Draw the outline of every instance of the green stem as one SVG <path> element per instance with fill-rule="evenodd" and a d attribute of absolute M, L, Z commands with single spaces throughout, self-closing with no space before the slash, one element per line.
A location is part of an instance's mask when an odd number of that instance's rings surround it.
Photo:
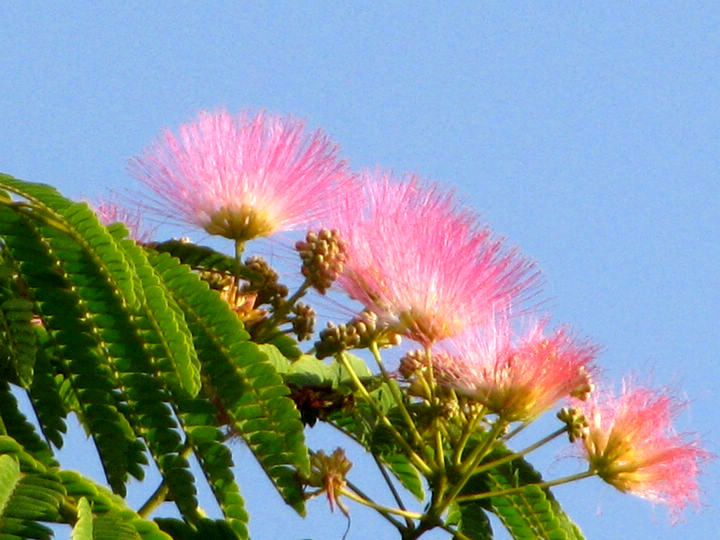
<path fill-rule="evenodd" d="M 343 488 L 341 490 L 341 494 L 359 503 L 374 509 L 383 515 L 388 514 L 393 514 L 412 519 L 421 519 L 424 515 L 418 513 L 384 506 L 373 502 L 361 496 L 357 495 L 352 491 Z M 403 526 L 397 522 L 401 527 Z"/>
<path fill-rule="evenodd" d="M 141 517 L 147 518 L 158 506 L 164 502 L 169 490 L 165 477 L 160 484 L 136 513 Z M 189 441 L 187 441 L 184 447 L 178 455 L 186 459 L 191 453 L 193 448 Z"/>
<path fill-rule="evenodd" d="M 486 434 L 486 439 L 473 450 L 461 470 L 461 478 L 452 488 L 439 506 L 441 512 L 453 502 L 469 480 L 475 474 L 475 470 L 480 461 L 484 458 L 491 449 L 500 434 L 506 426 L 505 422 L 498 419 L 491 430 Z"/>
<path fill-rule="evenodd" d="M 270 339 L 266 334 L 272 329 L 283 323 L 286 315 L 291 311 L 297 300 L 303 297 L 312 284 L 307 278 L 300 286 L 296 292 L 291 296 L 277 309 L 273 311 L 271 317 L 261 322 L 255 332 L 255 337 L 257 342 L 264 342 Z"/>
<path fill-rule="evenodd" d="M 288 298 L 283 307 L 284 309 L 280 310 L 283 314 L 287 314 L 294 305 L 297 300 L 304 296 L 307 291 L 311 286 L 311 283 L 309 279 L 306 279 L 300 286 L 296 292 L 292 296 Z"/>
<path fill-rule="evenodd" d="M 507 441 L 514 437 L 528 426 L 531 424 L 527 421 L 522 423 L 517 427 L 501 438 L 505 441 Z"/>
<path fill-rule="evenodd" d="M 454 529 L 444 524 L 442 524 L 437 526 L 441 528 L 452 535 L 452 540 L 472 540 L 472 538 L 466 535 L 460 531 Z"/>
<path fill-rule="evenodd" d="M 169 491 L 169 488 L 164 479 L 157 488 L 140 508 L 137 512 L 140 517 L 147 518 L 152 511 L 158 506 L 163 503 Z"/>
<path fill-rule="evenodd" d="M 357 498 L 349 497 L 358 502 L 361 502 L 361 498 L 363 500 L 362 504 L 373 507 L 379 513 L 388 521 L 399 530 L 403 530 L 405 528 L 401 522 L 397 520 L 392 516 L 393 512 L 387 511 L 382 507 L 373 502 L 367 495 L 350 481 L 346 480 L 347 485 Z M 408 522 L 412 527 L 412 521 L 408 516 L 403 516 Z M 401 511 L 406 511 L 403 507 Z"/>
<path fill-rule="evenodd" d="M 471 435 L 477 428 L 477 426 L 484 417 L 484 408 L 473 414 L 472 418 L 467 421 L 463 432 L 459 440 L 455 446 L 454 444 L 454 453 L 453 462 L 458 468 L 462 461 L 462 457 L 464 450 Z"/>
<path fill-rule="evenodd" d="M 589 470 L 584 472 L 550 481 L 529 484 L 497 491 L 478 494 L 460 496 L 455 499 L 457 503 L 474 501 L 493 497 L 497 497 L 520 492 L 524 490 L 529 486 L 536 486 L 543 489 L 575 481 L 594 476 L 596 471 Z"/>
<path fill-rule="evenodd" d="M 235 259 L 236 263 L 240 266 L 242 265 L 242 256 L 244 249 L 244 241 L 240 240 L 235 240 Z"/>
<path fill-rule="evenodd" d="M 378 457 L 378 456 L 373 453 L 372 456 L 374 460 L 394 498 L 398 506 L 402 510 L 406 510 L 406 508 L 399 493 L 395 487 L 392 481 L 383 464 Z M 407 526 L 412 528 L 413 524 L 409 517 L 405 517 Z"/>
<path fill-rule="evenodd" d="M 434 426 L 435 440 L 436 454 L 436 458 L 435 460 L 438 470 L 444 472 L 444 466 L 445 458 L 444 453 L 442 432 L 438 423 L 438 419 L 434 418 L 433 422 Z"/>
<path fill-rule="evenodd" d="M 466 464 L 463 468 L 463 472 L 468 476 L 474 473 L 475 469 L 479 463 L 487 454 L 497 440 L 499 436 L 505 428 L 507 424 L 499 418 L 493 425 L 491 430 L 488 432 L 484 441 L 472 450 L 465 462 Z"/>
<path fill-rule="evenodd" d="M 344 352 L 337 355 L 338 360 L 349 374 L 357 390 L 368 403 L 380 420 L 389 431 L 411 460 L 416 467 L 418 467 L 425 476 L 430 475 L 433 471 L 415 451 L 404 438 L 395 428 L 393 424 L 381 410 L 358 377 L 345 357 Z M 393 384 L 388 384 L 391 388 Z"/>
<path fill-rule="evenodd" d="M 452 502 L 456 498 L 471 476 L 495 468 L 519 458 L 533 451 L 554 439 L 567 431 L 567 427 L 564 426 L 535 443 L 518 452 L 514 452 L 496 460 L 480 465 L 480 461 L 486 456 L 492 442 L 498 438 L 496 433 L 502 430 L 495 427 L 499 425 L 503 427 L 504 423 L 499 420 L 490 432 L 486 442 L 475 449 L 467 461 L 468 465 L 464 470 L 463 476 L 450 493 L 445 501 L 445 507 Z M 481 451 L 477 451 L 479 447 Z"/>
<path fill-rule="evenodd" d="M 404 402 L 402 395 L 397 386 L 390 378 L 385 368 L 376 342 L 372 341 L 370 345 L 370 350 L 393 397 L 407 425 L 413 439 L 414 443 L 419 450 L 425 447 L 423 440 Z"/>
<path fill-rule="evenodd" d="M 479 465 L 473 469 L 473 474 L 480 473 L 497 467 L 503 464 L 510 462 L 523 456 L 533 451 L 561 435 L 567 431 L 567 426 L 559 429 L 535 443 L 520 451 L 508 455 L 493 461 L 485 463 L 481 466 Z"/>

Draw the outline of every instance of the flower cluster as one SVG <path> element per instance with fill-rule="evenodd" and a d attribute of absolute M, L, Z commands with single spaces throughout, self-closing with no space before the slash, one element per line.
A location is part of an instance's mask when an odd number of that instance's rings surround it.
<path fill-rule="evenodd" d="M 346 242 L 348 259 L 338 283 L 348 294 L 378 316 L 381 322 L 412 339 L 427 345 L 458 334 L 468 328 L 486 322 L 495 311 L 507 309 L 512 302 L 527 294 L 538 279 L 533 264 L 513 250 L 504 249 L 503 242 L 479 223 L 477 216 L 468 209 L 458 208 L 452 196 L 435 185 L 424 186 L 416 176 L 401 181 L 387 173 L 365 173 L 359 177 L 360 189 L 347 192 L 330 224 Z"/>
<path fill-rule="evenodd" d="M 496 416 L 497 425 L 532 421 L 563 399 L 572 399 L 574 408 L 560 412 L 572 440 L 581 446 L 591 471 L 615 487 L 679 509 L 697 500 L 698 463 L 708 455 L 695 441 L 688 442 L 671 430 L 678 407 L 667 393 L 627 386 L 618 398 L 607 392 L 596 392 L 591 378 L 597 371 L 593 363 L 599 348 L 573 337 L 567 327 L 546 333 L 547 321 L 533 323 L 527 332 L 517 335 L 510 313 L 526 312 L 524 304 L 534 294 L 540 278 L 534 264 L 493 233 L 474 212 L 459 204 L 452 194 L 413 175 L 400 178 L 382 170 L 351 175 L 337 155 L 337 147 L 320 132 L 305 134 L 303 122 L 266 114 L 233 116 L 224 111 L 200 114 L 196 121 L 181 126 L 177 135 L 167 130 L 141 155 L 131 160 L 130 171 L 154 193 L 154 211 L 235 241 L 238 246 L 250 239 L 311 224 L 328 227 L 297 244 L 307 282 L 323 294 L 334 283 L 366 310 L 346 326 L 327 326 L 313 352 L 319 360 L 351 348 L 398 344 L 401 335 L 423 346 L 421 353 L 407 355 L 400 369 L 413 400 L 431 402 L 439 395 Z M 314 312 L 304 304 L 291 305 L 301 294 L 286 301 L 287 289 L 270 294 L 250 280 L 241 291 L 255 303 L 267 303 L 291 321 L 296 333 L 306 339 L 313 332 Z M 337 451 L 330 460 L 316 454 L 317 487 L 329 494 L 332 503 L 344 485 L 349 464 Z M 107 204 L 97 208 L 104 221 L 124 220 L 139 238 L 139 220 Z M 279 290 L 274 276 L 250 261 L 245 265 L 250 275 L 270 276 L 274 291 Z M 439 411 L 443 403 L 431 403 Z"/>
<path fill-rule="evenodd" d="M 565 329 L 559 329 L 549 336 L 544 335 L 544 324 L 537 324 L 517 343 L 513 343 L 510 323 L 504 316 L 492 324 L 465 334 L 445 346 L 444 351 L 434 355 L 434 370 L 439 382 L 483 404 L 491 413 L 495 413 L 507 421 L 530 421 L 545 412 L 561 399 L 573 395 L 583 397 L 591 391 L 591 363 L 595 355 L 596 348 L 587 344 L 575 342 Z"/>
<path fill-rule="evenodd" d="M 163 215 L 202 227 L 210 234 L 220 235 L 240 242 L 305 225 L 325 215 L 332 208 L 328 204 L 335 190 L 341 189 L 346 180 L 344 163 L 338 159 L 336 145 L 320 132 L 305 134 L 303 122 L 260 113 L 253 117 L 243 114 L 234 117 L 225 111 L 214 113 L 202 112 L 195 122 L 182 125 L 177 136 L 168 129 L 141 155 L 130 161 L 130 172 L 154 192 L 156 200 L 154 209 Z"/>
<path fill-rule="evenodd" d="M 601 478 L 621 491 L 630 492 L 652 501 L 668 504 L 677 516 L 682 509 L 689 504 L 698 504 L 697 476 L 700 462 L 708 458 L 710 454 L 702 449 L 697 441 L 675 433 L 672 423 L 682 407 L 667 390 L 654 390 L 627 380 L 619 397 L 608 390 L 594 393 L 587 401 L 575 403 L 576 408 L 583 413 L 588 424 L 586 434 L 579 442 L 592 470 Z"/>

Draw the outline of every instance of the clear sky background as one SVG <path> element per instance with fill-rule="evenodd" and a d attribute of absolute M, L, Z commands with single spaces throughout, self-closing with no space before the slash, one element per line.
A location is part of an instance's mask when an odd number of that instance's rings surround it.
<path fill-rule="evenodd" d="M 0 12 L 0 171 L 28 180 L 53 184 L 69 197 L 93 197 L 129 184 L 126 163 L 166 126 L 175 127 L 205 108 L 262 108 L 305 118 L 311 127 L 322 127 L 337 141 L 353 168 L 383 166 L 449 184 L 502 235 L 538 262 L 546 280 L 543 295 L 556 323 L 567 323 L 605 348 L 600 360 L 608 380 L 618 380 L 630 369 L 657 385 L 672 384 L 690 403 L 677 428 L 699 433 L 708 449 L 717 453 L 720 367 L 720 5 L 716 2 L 209 2 L 3 2 Z M 711 462 L 701 480 L 705 509 L 687 513 L 685 522 L 671 528 L 663 508 L 621 493 L 593 479 L 555 489 L 555 494 L 590 539 L 708 538 L 717 532 L 720 468 Z M 253 538 L 340 538 L 347 524 L 341 514 L 329 514 L 324 500 L 309 503 L 310 518 L 303 522 L 281 503 L 237 443 L 238 475 L 249 508 Z M 581 469 L 582 464 L 563 457 L 563 442 L 531 458 L 548 478 Z M 354 505 L 350 539 L 395 537 L 379 519 Z M 69 466 L 96 473 L 81 441 L 71 441 L 63 454 Z M 339 443 L 320 428 L 310 434 L 314 446 L 331 450 Z M 376 482 L 361 462 L 353 470 L 359 483 Z M 557 426 L 551 417 L 533 432 L 537 438 Z"/>

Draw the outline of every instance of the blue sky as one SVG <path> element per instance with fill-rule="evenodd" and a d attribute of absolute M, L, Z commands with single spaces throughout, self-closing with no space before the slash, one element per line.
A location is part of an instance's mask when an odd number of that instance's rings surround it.
<path fill-rule="evenodd" d="M 338 142 L 353 168 L 381 166 L 454 185 L 460 197 L 479 211 L 495 230 L 539 263 L 545 278 L 544 297 L 556 323 L 567 323 L 605 348 L 600 361 L 608 379 L 617 380 L 630 369 L 658 385 L 672 384 L 690 404 L 677 429 L 698 432 L 710 450 L 718 453 L 717 411 L 720 338 L 720 6 L 714 2 L 382 2 L 61 2 L 23 2 L 0 6 L 0 127 L 0 170 L 23 179 L 53 184 L 70 197 L 94 197 L 129 184 L 126 163 L 166 126 L 175 127 L 205 108 L 260 108 L 306 118 L 310 126 L 323 128 Z M 668 526 L 665 511 L 592 480 L 556 489 L 555 493 L 589 538 L 702 538 L 717 528 L 720 468 L 713 462 L 701 480 L 706 508 L 675 527 Z M 239 476 L 251 513 L 251 528 L 256 538 L 340 538 L 346 524 L 341 515 L 330 515 L 321 501 L 310 503 L 311 518 L 303 522 L 279 504 L 238 443 Z M 381 522 L 354 507 L 350 538 L 393 537 Z M 562 443 L 540 455 L 537 462 L 549 478 L 580 466 L 561 457 Z M 86 467 L 80 440 L 64 454 L 72 467 Z M 324 431 L 313 431 L 313 443 L 330 451 L 339 443 Z M 556 425 L 549 420 L 534 433 L 541 436 Z"/>

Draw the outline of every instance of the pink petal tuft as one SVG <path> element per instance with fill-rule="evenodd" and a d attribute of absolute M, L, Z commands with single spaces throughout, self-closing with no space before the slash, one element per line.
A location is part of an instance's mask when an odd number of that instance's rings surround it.
<path fill-rule="evenodd" d="M 345 164 L 337 159 L 338 147 L 319 131 L 307 135 L 302 121 L 260 113 L 253 117 L 242 114 L 233 116 L 223 110 L 215 113 L 201 112 L 196 121 L 180 126 L 177 135 L 168 130 L 140 155 L 130 160 L 129 171 L 155 193 L 154 210 L 165 216 L 202 227 L 212 234 L 217 234 L 241 241 L 303 226 L 325 216 L 332 208 L 327 202 L 335 199 L 335 192 L 342 189 L 346 181 Z"/>

